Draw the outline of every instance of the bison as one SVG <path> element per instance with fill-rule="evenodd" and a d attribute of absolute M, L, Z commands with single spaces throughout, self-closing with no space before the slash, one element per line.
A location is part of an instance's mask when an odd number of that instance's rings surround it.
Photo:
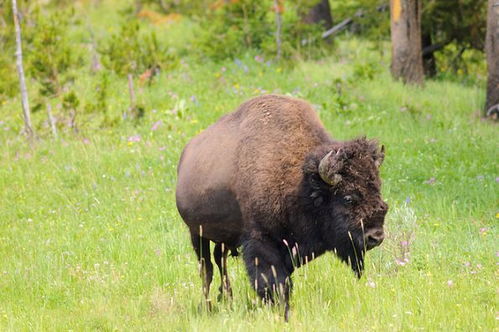
<path fill-rule="evenodd" d="M 363 270 L 365 252 L 381 244 L 384 238 L 383 225 L 388 206 L 381 198 L 379 168 L 384 158 L 384 147 L 379 148 L 376 141 L 359 138 L 348 141 L 336 141 L 328 134 L 312 107 L 306 101 L 278 95 L 265 95 L 246 101 L 234 112 L 224 116 L 189 142 L 182 153 L 178 167 L 178 180 L 176 192 L 176 202 L 179 213 L 189 228 L 192 244 L 199 260 L 204 294 L 207 300 L 213 271 L 210 255 L 210 241 L 214 242 L 214 259 L 220 271 L 221 278 L 220 295 L 231 292 L 226 266 L 227 255 L 242 246 L 245 265 L 253 287 L 261 298 L 272 303 L 277 300 L 285 305 L 285 316 L 288 317 L 291 276 L 294 269 L 328 251 L 334 252 L 340 259 L 349 264 L 359 278 Z"/>

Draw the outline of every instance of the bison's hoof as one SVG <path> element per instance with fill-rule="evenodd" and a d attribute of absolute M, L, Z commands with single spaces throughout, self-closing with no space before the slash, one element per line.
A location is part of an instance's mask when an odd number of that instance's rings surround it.
<path fill-rule="evenodd" d="M 199 304 L 198 309 L 199 312 L 203 312 L 206 311 L 211 312 L 213 308 L 212 304 L 210 299 L 206 299 L 206 300 Z"/>
<path fill-rule="evenodd" d="M 232 290 L 231 288 L 223 289 L 220 286 L 219 290 L 219 293 L 217 297 L 217 301 L 220 302 L 221 302 L 225 300 L 232 300 L 233 297 Z"/>

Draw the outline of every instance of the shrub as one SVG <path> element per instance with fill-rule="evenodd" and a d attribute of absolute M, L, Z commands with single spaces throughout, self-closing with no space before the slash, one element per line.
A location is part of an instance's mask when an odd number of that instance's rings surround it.
<path fill-rule="evenodd" d="M 114 34 L 106 41 L 102 41 L 98 50 L 102 57 L 102 62 L 105 67 L 122 76 L 129 74 L 137 75 L 145 72 L 151 70 L 155 72 L 160 71 L 166 71 L 175 67 L 178 63 L 177 56 L 172 53 L 168 48 L 160 44 L 154 31 L 147 33 L 141 33 L 141 26 L 137 20 L 130 21 L 132 22 L 127 21 L 122 24 L 119 33 Z"/>
<path fill-rule="evenodd" d="M 251 49 L 261 52 L 268 56 L 275 56 L 277 52 L 276 39 L 276 14 L 273 8 L 273 0 L 256 1 L 250 0 L 238 0 L 215 7 L 204 17 L 200 24 L 201 28 L 195 45 L 202 55 L 218 60 L 235 57 Z M 282 55 L 285 59 L 295 55 L 312 56 L 322 45 L 320 26 L 316 26 L 303 23 L 300 16 L 300 5 L 294 2 L 287 2 L 282 14 Z"/>

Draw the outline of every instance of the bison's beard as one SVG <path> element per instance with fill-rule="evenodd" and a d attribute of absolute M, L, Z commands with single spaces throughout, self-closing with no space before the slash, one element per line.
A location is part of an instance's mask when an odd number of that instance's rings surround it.
<path fill-rule="evenodd" d="M 332 249 L 339 258 L 350 266 L 359 279 L 360 278 L 364 269 L 364 259 L 365 251 L 362 233 L 358 234 L 354 230 L 353 232 L 343 227 L 337 227 L 335 231 L 334 242 L 332 245 Z"/>

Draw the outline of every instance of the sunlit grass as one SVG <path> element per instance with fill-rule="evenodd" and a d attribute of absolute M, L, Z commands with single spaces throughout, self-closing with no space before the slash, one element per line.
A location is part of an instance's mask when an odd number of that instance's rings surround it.
<path fill-rule="evenodd" d="M 498 153 L 496 125 L 481 121 L 476 115 L 484 100 L 484 86 L 471 87 L 443 81 L 426 83 L 425 88 L 412 88 L 390 81 L 388 59 L 356 40 L 338 43 L 337 54 L 317 62 L 307 61 L 294 66 L 256 61 L 252 52 L 238 61 L 200 63 L 188 56 L 175 71 L 161 74 L 150 86 L 139 86 L 139 99 L 145 104 L 146 115 L 137 125 L 121 121 L 121 114 L 129 105 L 125 78 L 111 76 L 108 114 L 118 122 L 113 126 L 102 126 L 102 114 L 81 114 L 81 134 L 75 135 L 63 128 L 60 140 L 52 140 L 42 111 L 32 114 L 40 139 L 30 146 L 18 134 L 22 124 L 18 99 L 0 106 L 0 277 L 0 330 L 246 330 L 418 330 L 494 330 L 497 326 L 497 241 Z M 329 253 L 295 272 L 290 323 L 284 323 L 279 309 L 258 304 L 249 284 L 241 259 L 229 259 L 229 274 L 233 285 L 234 301 L 216 303 L 212 313 L 200 312 L 201 290 L 194 253 L 190 245 L 187 230 L 176 211 L 174 199 L 176 166 L 181 150 L 188 139 L 251 96 L 273 92 L 300 97 L 313 103 L 333 137 L 347 139 L 362 135 L 378 139 L 388 150 L 382 170 L 384 196 L 391 206 L 386 222 L 388 237 L 381 247 L 368 254 L 366 275 L 358 282 L 349 269 Z M 92 100 L 97 78 L 83 69 L 76 83 L 84 104 Z M 361 75 L 370 65 L 376 70 L 373 79 Z M 215 302 L 219 279 L 216 272 L 211 295 Z M 90 12 L 96 21 L 102 13 Z"/>

